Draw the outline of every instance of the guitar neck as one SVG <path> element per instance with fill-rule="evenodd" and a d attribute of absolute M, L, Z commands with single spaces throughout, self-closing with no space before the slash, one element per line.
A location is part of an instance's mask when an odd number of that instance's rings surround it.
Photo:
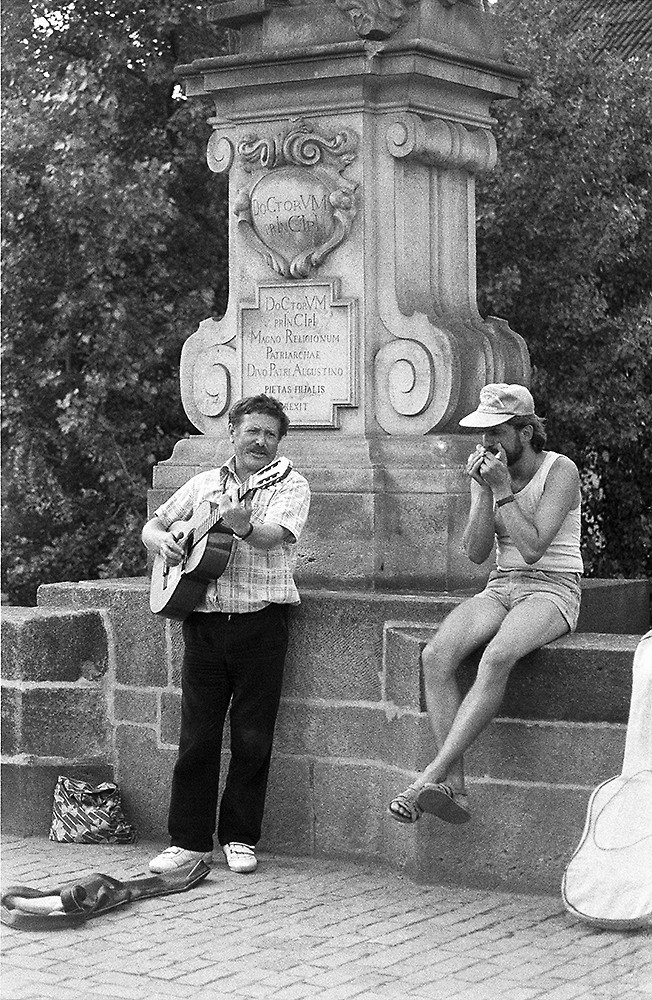
<path fill-rule="evenodd" d="M 222 519 L 217 504 L 211 511 L 209 515 L 200 522 L 196 527 L 193 533 L 195 542 L 204 537 Z M 255 485 L 248 485 L 250 479 L 238 489 L 237 496 L 238 502 L 242 502 L 248 494 L 257 488 Z"/>
<path fill-rule="evenodd" d="M 253 492 L 257 489 L 273 485 L 286 477 L 291 468 L 290 463 L 278 464 L 278 472 L 271 473 L 254 473 L 238 488 L 237 499 L 239 503 L 243 501 L 249 493 Z M 198 524 L 193 532 L 194 544 L 203 538 L 221 519 L 218 504 L 211 511 L 209 515 Z"/>

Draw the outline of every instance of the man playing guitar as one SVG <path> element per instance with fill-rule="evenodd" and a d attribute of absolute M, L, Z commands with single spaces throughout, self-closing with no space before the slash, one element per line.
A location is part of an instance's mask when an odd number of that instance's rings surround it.
<path fill-rule="evenodd" d="M 168 825 L 172 845 L 150 862 L 150 870 L 159 873 L 211 858 L 217 806 L 223 725 L 230 705 L 231 759 L 219 810 L 217 837 L 232 871 L 249 872 L 256 868 L 255 846 L 260 837 L 275 721 L 279 703 L 287 643 L 287 607 L 300 602 L 293 575 L 296 558 L 296 545 L 307 518 L 310 500 L 309 483 L 283 459 L 276 459 L 278 447 L 288 428 L 289 420 L 280 401 L 263 394 L 239 400 L 229 412 L 229 431 L 235 454 L 221 467 L 196 475 L 158 508 L 141 532 L 144 544 L 164 566 L 180 567 L 188 555 L 192 531 L 184 539 L 173 524 L 190 521 L 199 506 L 216 508 L 219 532 L 232 531 L 232 547 L 224 573 L 201 588 L 203 595 L 183 620 L 182 714 L 178 756 L 173 775 Z M 245 483 L 253 484 L 254 494 L 242 502 Z"/>

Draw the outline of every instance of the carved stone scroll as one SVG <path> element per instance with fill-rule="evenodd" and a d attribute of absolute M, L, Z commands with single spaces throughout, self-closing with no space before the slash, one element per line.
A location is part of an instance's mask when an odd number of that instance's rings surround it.
<path fill-rule="evenodd" d="M 232 142 L 226 136 L 220 136 L 217 132 L 213 132 L 209 140 L 207 147 L 207 163 L 212 172 L 219 173 L 228 172 L 232 165 L 235 152 Z"/>
<path fill-rule="evenodd" d="M 195 334 L 185 342 L 182 352 L 182 398 L 186 412 L 194 425 L 210 434 L 211 425 L 226 413 L 236 397 L 239 389 L 239 374 L 235 341 L 235 331 L 230 324 L 208 318 L 201 322 Z"/>
<path fill-rule="evenodd" d="M 387 130 L 387 148 L 391 155 L 398 159 L 412 158 L 428 165 L 449 169 L 463 169 L 471 173 L 491 170 L 497 162 L 497 149 L 493 134 L 487 129 L 469 129 L 460 123 L 443 119 L 423 119 L 415 114 L 405 113 L 396 117 Z"/>
<path fill-rule="evenodd" d="M 238 152 L 245 162 L 245 169 L 253 170 L 257 168 L 272 169 L 290 165 L 304 167 L 309 167 L 331 162 L 340 172 L 347 165 L 354 160 L 357 154 L 358 140 L 357 135 L 350 130 L 344 129 L 330 137 L 313 127 L 306 120 L 300 120 L 295 126 L 283 134 L 266 138 L 247 136 L 238 145 Z"/>

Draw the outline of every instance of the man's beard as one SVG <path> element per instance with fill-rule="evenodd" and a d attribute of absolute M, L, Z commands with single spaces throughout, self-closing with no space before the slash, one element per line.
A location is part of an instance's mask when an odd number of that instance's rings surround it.
<path fill-rule="evenodd" d="M 512 449 L 509 450 L 505 449 L 505 452 L 507 460 L 507 466 L 510 467 L 517 463 L 522 456 L 524 449 L 523 443 L 519 440 Z"/>

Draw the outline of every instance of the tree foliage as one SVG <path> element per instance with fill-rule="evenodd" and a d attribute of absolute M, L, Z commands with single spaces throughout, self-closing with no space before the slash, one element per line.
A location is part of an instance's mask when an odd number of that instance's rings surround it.
<path fill-rule="evenodd" d="M 198 100 L 184 101 L 174 83 L 174 64 L 224 52 L 226 39 L 206 23 L 205 4 L 183 0 L 156 2 L 26 0 L 3 11 L 4 182 L 3 199 L 4 486 L 3 587 L 13 602 L 29 604 L 41 582 L 139 574 L 146 568 L 139 536 L 152 469 L 191 428 L 180 406 L 178 382 L 180 347 L 201 319 L 224 310 L 227 290 L 227 203 L 224 185 L 204 164 L 210 107 Z M 546 0 L 510 3 L 509 58 L 532 73 L 518 101 L 496 103 L 499 168 L 478 184 L 478 268 L 482 311 L 506 317 L 528 342 L 534 364 L 534 392 L 548 415 L 552 444 L 575 458 L 582 472 L 586 518 L 585 551 L 588 570 L 595 575 L 638 575 L 652 568 L 651 334 L 652 216 L 650 181 L 652 134 L 650 63 L 620 60 L 600 53 L 600 25 L 582 32 L 567 18 L 568 5 Z"/>
<path fill-rule="evenodd" d="M 3 16 L 4 182 L 3 219 L 4 297 L 4 478 L 3 587 L 13 601 L 32 604 L 37 584 L 49 581 L 144 573 L 144 551 L 139 539 L 153 463 L 168 457 L 175 441 L 192 430 L 179 404 L 178 372 L 181 345 L 202 318 L 222 311 L 226 290 L 227 227 L 224 188 L 207 169 L 204 153 L 211 108 L 199 101 L 185 102 L 174 82 L 174 63 L 224 51 L 224 38 L 208 28 L 202 4 L 179 1 L 134 4 L 125 0 L 78 0 L 63 6 L 33 1 L 12 6 Z"/>
<path fill-rule="evenodd" d="M 510 6 L 505 26 L 510 60 L 531 73 L 517 100 L 494 105 L 500 162 L 497 170 L 478 185 L 478 246 L 479 300 L 483 312 L 506 317 L 528 343 L 533 363 L 533 390 L 548 418 L 551 445 L 572 456 L 581 470 L 584 506 L 584 552 L 587 571 L 594 576 L 641 576 L 652 572 L 652 60 L 622 60 L 604 51 L 604 26 L 597 15 L 593 24 L 578 29 L 571 5 L 548 0 L 529 0 Z"/>

